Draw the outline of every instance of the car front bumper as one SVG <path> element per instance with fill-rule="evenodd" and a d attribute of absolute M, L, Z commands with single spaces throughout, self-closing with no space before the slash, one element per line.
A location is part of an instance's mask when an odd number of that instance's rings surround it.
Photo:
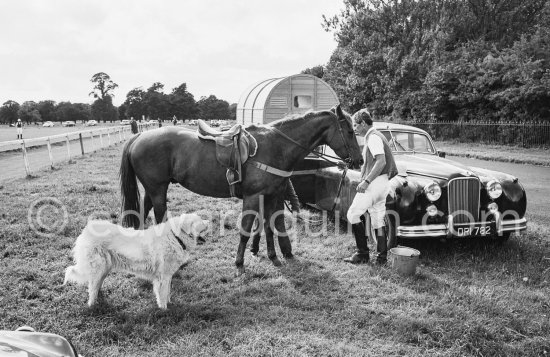
<path fill-rule="evenodd" d="M 447 238 L 456 237 L 459 230 L 459 228 L 453 224 L 451 219 L 447 224 L 430 224 L 414 226 L 398 226 L 396 232 L 398 238 L 421 238 L 432 237 Z M 527 229 L 527 222 L 526 218 L 519 218 L 521 219 L 509 220 L 497 220 L 490 222 L 477 222 L 466 225 L 461 225 L 460 228 L 469 226 L 474 227 L 494 227 L 490 235 L 500 235 L 507 232 L 519 232 Z M 475 233 L 467 236 L 477 235 Z"/>

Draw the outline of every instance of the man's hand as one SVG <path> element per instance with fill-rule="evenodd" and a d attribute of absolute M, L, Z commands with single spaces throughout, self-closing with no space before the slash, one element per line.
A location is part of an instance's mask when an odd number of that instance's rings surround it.
<path fill-rule="evenodd" d="M 357 189 L 356 187 L 357 192 L 364 193 L 368 187 L 369 185 L 369 183 L 367 181 L 363 180 L 358 184 Z"/>

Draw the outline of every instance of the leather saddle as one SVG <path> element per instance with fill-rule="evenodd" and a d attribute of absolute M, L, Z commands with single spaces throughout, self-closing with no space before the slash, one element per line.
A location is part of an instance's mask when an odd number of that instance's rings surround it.
<path fill-rule="evenodd" d="M 198 135 L 200 139 L 205 140 L 214 141 L 216 145 L 216 158 L 219 164 L 227 168 L 226 176 L 232 196 L 234 196 L 234 184 L 242 182 L 242 165 L 247 161 L 249 157 L 253 157 L 256 153 L 257 147 L 257 143 L 254 137 L 239 124 L 235 125 L 226 131 L 219 131 L 211 127 L 205 122 L 199 119 L 198 122 Z"/>

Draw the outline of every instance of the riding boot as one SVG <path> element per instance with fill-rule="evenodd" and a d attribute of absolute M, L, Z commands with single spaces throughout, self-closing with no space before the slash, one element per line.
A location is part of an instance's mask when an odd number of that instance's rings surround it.
<path fill-rule="evenodd" d="M 387 261 L 387 246 L 386 227 L 383 227 L 376 229 L 377 247 L 377 255 L 376 262 L 381 265 L 386 263 Z"/>
<path fill-rule="evenodd" d="M 369 259 L 369 250 L 365 230 L 365 226 L 363 222 L 358 222 L 360 223 L 352 224 L 352 232 L 356 241 L 357 251 L 350 257 L 343 260 L 348 263 L 357 264 L 363 264 L 368 263 Z"/>

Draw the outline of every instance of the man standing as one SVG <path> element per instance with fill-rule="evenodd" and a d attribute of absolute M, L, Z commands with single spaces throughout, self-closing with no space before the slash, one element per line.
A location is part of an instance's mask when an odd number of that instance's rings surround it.
<path fill-rule="evenodd" d="M 23 126 L 21 119 L 17 119 L 16 125 L 17 135 L 17 139 L 23 139 L 22 135 L 23 131 L 22 124 Z"/>
<path fill-rule="evenodd" d="M 131 130 L 132 134 L 137 134 L 139 130 L 138 125 L 136 121 L 132 116 L 130 122 Z"/>
<path fill-rule="evenodd" d="M 344 261 L 355 264 L 367 263 L 369 259 L 369 249 L 367 243 L 366 228 L 362 216 L 368 211 L 371 219 L 371 223 L 376 233 L 377 245 L 377 264 L 384 264 L 387 259 L 387 244 L 384 226 L 384 220 L 386 212 L 385 204 L 389 188 L 389 180 L 397 174 L 397 168 L 389 145 L 385 137 L 373 127 L 373 120 L 368 110 L 362 109 L 353 115 L 354 127 L 357 134 L 365 137 L 363 152 L 364 163 L 361 169 L 361 180 L 357 187 L 357 192 L 347 214 L 347 219 L 352 225 L 352 231 L 356 241 L 357 249 L 355 253 Z"/>

